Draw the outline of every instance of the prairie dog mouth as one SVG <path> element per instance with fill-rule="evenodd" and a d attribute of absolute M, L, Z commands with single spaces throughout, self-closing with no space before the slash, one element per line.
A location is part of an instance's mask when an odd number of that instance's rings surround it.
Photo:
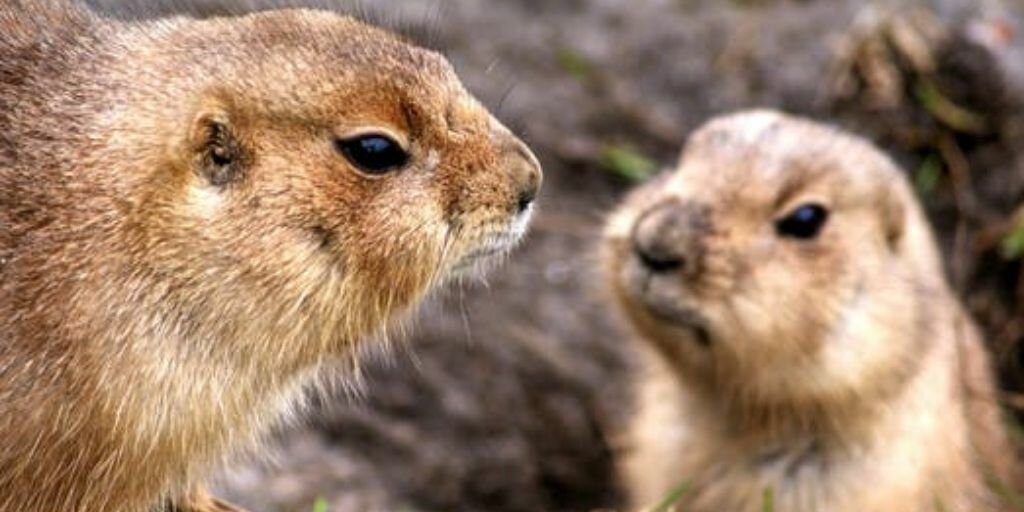
<path fill-rule="evenodd" d="M 452 277 L 458 277 L 467 275 L 479 277 L 483 277 L 486 271 L 499 262 L 515 247 L 517 239 L 508 240 L 506 236 L 501 236 L 502 241 L 492 242 L 473 250 L 462 256 L 453 264 L 448 273 Z"/>
<path fill-rule="evenodd" d="M 692 333 L 703 347 L 710 344 L 709 322 L 696 306 L 692 305 L 694 301 L 685 291 L 683 285 L 671 275 L 660 275 L 644 270 L 642 265 L 632 261 L 624 267 L 622 275 L 626 291 L 633 302 L 657 321 L 672 327 L 686 330 Z"/>
<path fill-rule="evenodd" d="M 471 268 L 483 262 L 507 253 L 513 246 L 504 246 L 496 245 L 481 248 L 473 251 L 461 257 L 453 267 L 453 271 L 457 272 Z"/>
<path fill-rule="evenodd" d="M 700 313 L 693 309 L 676 307 L 668 308 L 661 307 L 660 303 L 645 301 L 644 304 L 648 312 L 658 320 L 677 328 L 681 328 L 692 332 L 701 346 L 709 346 L 711 339 L 706 320 Z"/>
<path fill-rule="evenodd" d="M 500 259 L 507 254 L 519 244 L 526 234 L 534 208 L 531 204 L 525 210 L 518 214 L 501 229 L 493 233 L 484 236 L 481 242 L 476 243 L 474 248 L 458 258 L 451 268 L 452 274 L 479 273 L 488 267 L 489 263 Z"/>

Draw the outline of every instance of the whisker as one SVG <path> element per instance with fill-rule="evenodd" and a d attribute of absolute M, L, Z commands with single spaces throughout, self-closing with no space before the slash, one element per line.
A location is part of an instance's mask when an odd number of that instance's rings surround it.
<path fill-rule="evenodd" d="M 473 334 L 467 308 L 465 304 L 465 287 L 460 286 L 458 290 L 459 296 L 459 309 L 464 331 L 466 343 L 470 346 L 474 344 Z"/>

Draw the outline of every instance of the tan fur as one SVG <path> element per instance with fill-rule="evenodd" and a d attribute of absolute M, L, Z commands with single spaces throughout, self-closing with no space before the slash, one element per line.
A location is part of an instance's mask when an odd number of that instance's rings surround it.
<path fill-rule="evenodd" d="M 414 306 L 432 286 L 490 260 L 489 255 L 507 250 L 521 236 L 530 213 L 524 202 L 539 188 L 540 170 L 533 154 L 466 92 L 444 58 L 347 17 L 311 10 L 270 11 L 238 18 L 128 22 L 106 20 L 65 2 L 17 0 L 0 5 L 0 440 L 0 512 L 140 511 L 167 501 L 169 510 L 218 510 L 202 492 L 176 499 L 226 456 L 253 443 L 287 412 L 318 368 L 351 359 L 362 341 Z M 375 177 L 359 172 L 335 147 L 335 139 L 366 131 L 385 132 L 408 147 L 412 159 L 406 168 Z"/>
<path fill-rule="evenodd" d="M 717 118 L 692 135 L 676 171 L 638 189 L 610 219 L 606 231 L 604 262 L 612 294 L 642 340 L 643 372 L 639 381 L 638 412 L 631 426 L 621 468 L 634 510 L 653 506 L 681 488 L 677 511 L 706 512 L 762 510 L 765 489 L 771 489 L 775 510 L 788 512 L 923 511 L 984 511 L 1004 508 L 988 481 L 1011 482 L 1012 457 L 996 403 L 992 372 L 977 331 L 946 284 L 936 247 L 915 197 L 895 165 L 865 141 L 826 126 L 768 111 L 753 111 Z M 803 240 L 779 236 L 774 223 L 804 203 L 824 204 L 831 213 L 817 239 Z M 666 272 L 651 272 L 635 248 L 652 240 L 682 251 L 685 266 Z M 684 220 L 671 229 L 651 230 L 648 217 L 668 211 Z"/>

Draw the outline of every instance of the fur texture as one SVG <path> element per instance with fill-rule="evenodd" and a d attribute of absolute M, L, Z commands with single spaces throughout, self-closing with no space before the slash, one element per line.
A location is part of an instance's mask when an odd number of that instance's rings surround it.
<path fill-rule="evenodd" d="M 607 224 L 604 261 L 612 295 L 644 343 L 645 372 L 639 380 L 638 409 L 621 469 L 635 509 L 655 505 L 681 486 L 680 511 L 760 511 L 766 490 L 770 490 L 777 511 L 985 511 L 1004 507 L 989 482 L 1012 483 L 1012 456 L 1001 421 L 991 370 L 977 331 L 946 284 L 937 250 L 924 216 L 900 171 L 882 153 L 857 137 L 814 123 L 765 110 L 715 118 L 692 136 L 675 171 L 637 190 Z M 829 214 L 818 235 L 802 239 L 781 233 L 777 224 L 803 205 L 820 205 Z M 651 264 L 654 248 L 678 257 L 678 269 Z"/>
<path fill-rule="evenodd" d="M 360 342 L 415 305 L 435 285 L 510 247 L 524 231 L 541 172 L 531 152 L 467 93 L 444 58 L 354 20 L 324 11 L 290 10 L 206 20 L 112 21 L 63 2 L 17 0 L 0 5 L 0 439 L 0 511 L 141 511 L 169 499 L 170 509 L 203 510 L 208 498 L 176 499 L 232 451 L 252 445 L 271 424 L 287 414 L 300 390 L 322 366 L 352 358 Z M 337 149 L 336 140 L 367 132 L 387 134 L 403 145 L 411 157 L 405 168 L 380 175 L 362 173 Z"/>

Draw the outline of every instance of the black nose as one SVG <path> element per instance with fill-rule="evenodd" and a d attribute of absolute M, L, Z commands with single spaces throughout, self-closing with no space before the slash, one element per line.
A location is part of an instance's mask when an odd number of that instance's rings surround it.
<path fill-rule="evenodd" d="M 534 202 L 540 189 L 543 178 L 541 167 L 537 159 L 527 146 L 518 139 L 512 138 L 508 147 L 509 168 L 514 184 L 514 194 L 511 198 L 514 202 L 517 213 L 522 213 Z"/>
<path fill-rule="evenodd" d="M 643 265 L 653 272 L 657 273 L 674 271 L 683 268 L 685 264 L 685 258 L 681 255 L 662 250 L 658 247 L 647 247 L 636 244 L 634 249 Z"/>
<path fill-rule="evenodd" d="M 534 187 L 533 187 L 522 190 L 519 195 L 517 205 L 518 212 L 522 213 L 524 211 L 530 206 L 535 199 L 537 194 L 537 189 Z"/>
<path fill-rule="evenodd" d="M 644 212 L 635 224 L 632 235 L 633 249 L 638 259 L 646 268 L 655 273 L 664 273 L 692 269 L 694 262 L 700 251 L 700 236 L 706 227 L 706 215 L 702 214 L 702 210 L 673 201 L 669 201 L 656 206 Z"/>

